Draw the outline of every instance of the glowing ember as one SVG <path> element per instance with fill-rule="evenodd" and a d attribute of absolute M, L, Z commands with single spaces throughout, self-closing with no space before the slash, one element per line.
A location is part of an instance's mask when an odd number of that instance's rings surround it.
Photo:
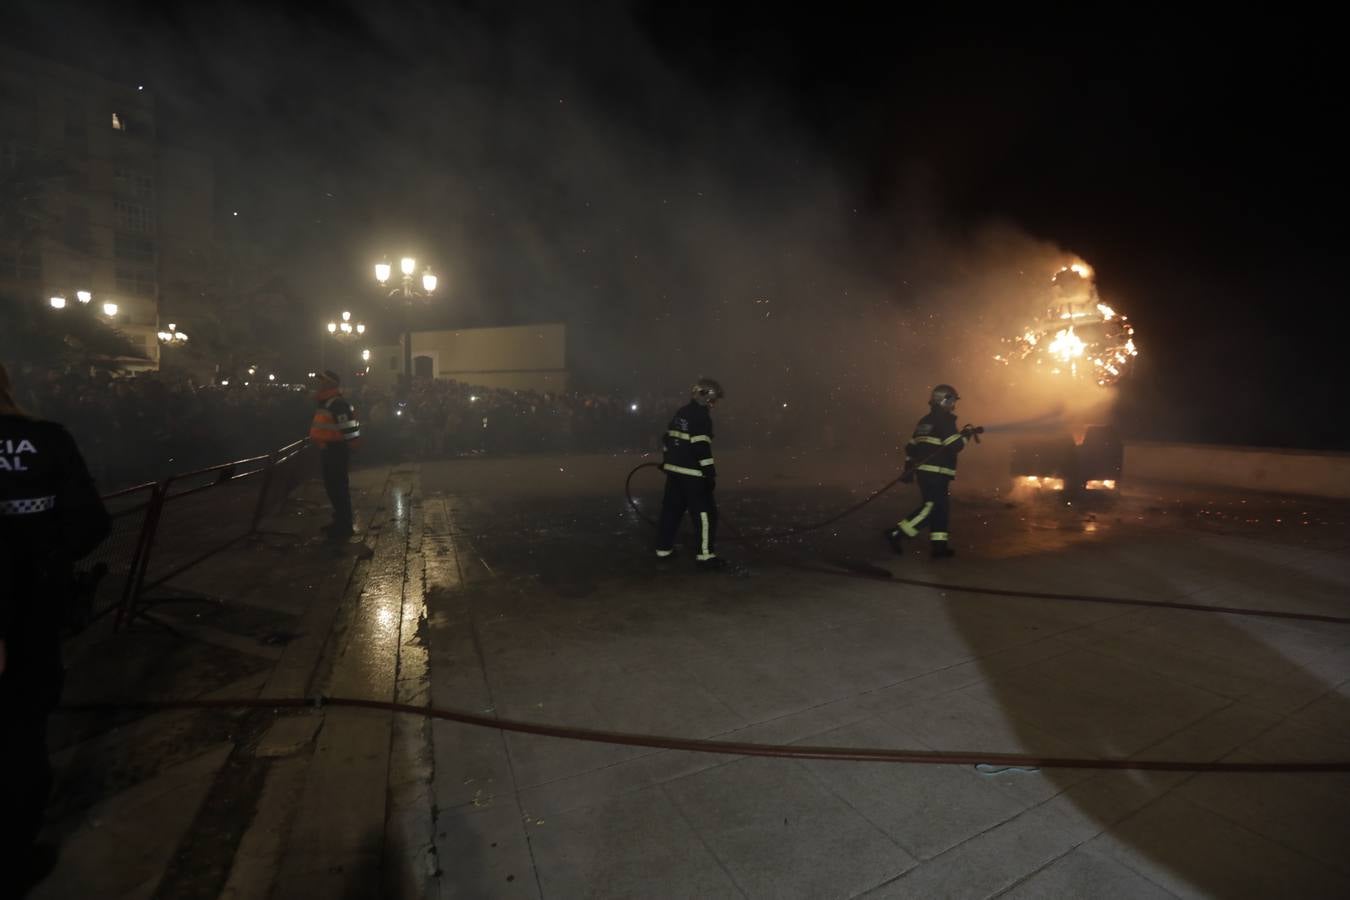
<path fill-rule="evenodd" d="M 1032 363 L 1041 371 L 1056 376 L 1090 380 L 1102 386 L 1113 385 L 1125 375 L 1138 352 L 1134 339 L 1134 329 L 1126 317 L 1099 299 L 1092 277 L 1092 268 L 1079 262 L 1061 268 L 1052 278 L 1048 305 L 1043 316 L 1023 329 L 1020 336 L 1005 340 L 1008 350 L 996 356 L 996 360 L 1005 364 Z"/>

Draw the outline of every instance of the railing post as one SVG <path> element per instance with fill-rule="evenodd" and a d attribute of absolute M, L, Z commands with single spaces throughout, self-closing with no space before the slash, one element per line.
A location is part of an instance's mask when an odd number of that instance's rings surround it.
<path fill-rule="evenodd" d="M 123 590 L 123 594 L 114 619 L 113 631 L 118 631 L 128 622 L 132 615 L 132 609 L 140 594 L 161 515 L 167 482 L 157 482 L 152 491 L 141 532 Z"/>
<path fill-rule="evenodd" d="M 277 462 L 277 451 L 273 450 L 268 452 L 268 461 L 264 472 L 257 502 L 248 533 L 252 535 L 256 533 L 266 508 L 269 488 L 272 483 Z"/>

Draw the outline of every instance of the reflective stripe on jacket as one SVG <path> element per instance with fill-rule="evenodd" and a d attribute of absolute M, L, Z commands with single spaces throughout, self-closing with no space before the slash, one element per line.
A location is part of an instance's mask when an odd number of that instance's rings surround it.
<path fill-rule="evenodd" d="M 712 421 L 708 408 L 692 401 L 675 413 L 663 438 L 663 469 L 667 472 L 694 477 L 716 478 L 715 460 L 712 449 Z"/>
<path fill-rule="evenodd" d="M 320 392 L 316 397 L 318 406 L 314 414 L 309 433 L 309 437 L 312 442 L 321 446 L 345 443 L 355 446 L 360 437 L 360 425 L 353 407 L 335 388 Z"/>

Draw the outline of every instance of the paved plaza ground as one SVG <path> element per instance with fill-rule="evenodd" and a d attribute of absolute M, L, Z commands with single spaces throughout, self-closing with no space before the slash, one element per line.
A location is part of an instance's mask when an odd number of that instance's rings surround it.
<path fill-rule="evenodd" d="M 914 488 L 901 487 L 836 525 L 798 537 L 756 539 L 754 535 L 824 518 L 893 477 L 884 459 L 833 461 L 826 471 L 810 456 L 719 453 L 724 552 L 738 564 L 729 574 L 695 572 L 691 552 L 663 565 L 651 556 L 651 531 L 623 500 L 622 480 L 640 456 L 448 461 L 362 470 L 355 479 L 359 537 L 336 549 L 315 536 L 326 517 L 317 485 L 308 485 L 259 537 L 230 549 L 173 581 L 178 601 L 155 609 L 161 624 L 81 635 L 70 645 L 68 699 L 353 696 L 592 729 L 771 744 L 1204 761 L 1350 761 L 1350 624 L 948 589 L 979 588 L 1350 616 L 1350 507 L 1342 503 L 1132 483 L 1117 497 L 1012 496 L 990 471 L 959 481 L 952 530 L 957 559 L 929 561 L 923 541 L 896 558 L 878 534 L 914 503 Z M 573 741 L 363 709 L 62 712 L 54 732 L 60 776 L 47 835 L 63 844 L 62 864 L 35 897 L 1301 897 L 1350 897 L 1350 774 L 1204 774 L 752 758 Z M 634 480 L 640 510 L 655 515 L 661 476 L 644 470 Z"/>

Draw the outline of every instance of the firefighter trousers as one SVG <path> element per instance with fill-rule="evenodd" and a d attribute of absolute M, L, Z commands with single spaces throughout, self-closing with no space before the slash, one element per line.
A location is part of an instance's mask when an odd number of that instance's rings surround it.
<path fill-rule="evenodd" d="M 949 489 L 951 478 L 943 474 L 920 471 L 915 475 L 921 492 L 921 503 L 909 516 L 897 523 L 899 530 L 908 537 L 916 537 L 923 528 L 929 529 L 931 542 L 945 544 L 949 539 Z"/>
<path fill-rule="evenodd" d="M 656 553 L 662 557 L 669 556 L 673 551 L 676 536 L 681 518 L 687 509 L 699 538 L 697 557 L 699 561 L 714 558 L 718 514 L 713 492 L 705 478 L 675 474 L 668 471 L 659 527 L 659 533 Z"/>

